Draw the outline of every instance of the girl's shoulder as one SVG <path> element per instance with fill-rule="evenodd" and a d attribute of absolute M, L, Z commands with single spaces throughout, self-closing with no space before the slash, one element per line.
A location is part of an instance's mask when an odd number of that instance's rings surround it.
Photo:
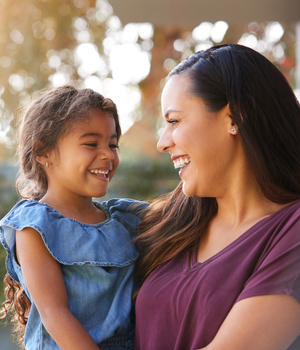
<path fill-rule="evenodd" d="M 114 198 L 107 201 L 105 201 L 101 203 L 96 202 L 95 204 L 99 206 L 106 213 L 109 218 L 109 216 L 113 216 L 120 215 L 118 216 L 134 215 L 140 218 L 143 216 L 145 210 L 149 204 L 150 203 L 135 200 L 126 198 Z"/>
<path fill-rule="evenodd" d="M 101 203 L 94 203 L 99 207 L 105 212 L 108 221 L 116 221 L 123 225 L 134 237 L 137 233 L 137 228 L 144 214 L 147 207 L 148 207 L 149 203 L 138 201 L 131 199 L 126 199 L 115 198 Z"/>
<path fill-rule="evenodd" d="M 20 231 L 26 227 L 33 227 L 31 228 L 40 227 L 49 227 L 49 225 L 53 226 L 62 225 L 63 221 L 65 226 L 69 221 L 70 223 L 77 221 L 66 217 L 56 210 L 47 204 L 33 200 L 21 200 L 4 216 L 0 222 L 0 226 L 9 226 L 15 229 Z"/>
<path fill-rule="evenodd" d="M 32 200 L 21 200 L 4 216 L 0 222 L 0 226 L 9 226 L 17 230 L 21 230 L 26 227 L 43 227 L 50 224 L 55 226 L 58 225 L 75 223 L 81 226 L 92 226 L 94 225 L 85 224 L 66 217 L 56 210 L 47 204 Z M 107 220 L 104 222 L 97 225 L 106 224 L 113 219 L 121 223 L 130 221 L 136 225 L 143 215 L 149 203 L 134 200 L 132 199 L 121 199 L 116 198 L 103 202 L 94 202 L 95 205 L 105 212 Z"/>
<path fill-rule="evenodd" d="M 42 219 L 47 212 L 51 212 L 51 208 L 54 212 L 54 209 L 44 204 L 34 200 L 21 200 L 1 219 L 0 224 L 1 226 L 8 225 L 13 227 L 18 230 L 19 230 L 25 227 L 30 226 L 36 222 Z M 58 214 L 60 213 L 55 212 Z"/>
<path fill-rule="evenodd" d="M 97 224 L 86 224 L 64 216 L 51 207 L 46 204 L 31 200 L 22 200 L 14 206 L 10 212 L 0 221 L 0 230 L 1 242 L 9 254 L 13 251 L 16 239 L 16 231 L 21 231 L 28 226 L 40 233 L 45 245 L 53 257 L 61 263 L 66 265 L 91 263 L 95 265 L 104 266 L 125 266 L 132 263 L 136 259 L 138 255 L 131 241 L 140 221 L 140 217 L 136 211 L 140 208 L 146 206 L 144 204 L 130 200 L 113 200 L 102 203 L 94 203 L 106 212 L 107 220 Z M 135 209 L 128 209 L 132 205 L 136 205 Z"/>

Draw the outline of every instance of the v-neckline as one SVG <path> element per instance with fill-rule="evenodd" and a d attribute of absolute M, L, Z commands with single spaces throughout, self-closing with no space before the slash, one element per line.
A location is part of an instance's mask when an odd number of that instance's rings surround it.
<path fill-rule="evenodd" d="M 225 253 L 252 234 L 252 232 L 262 226 L 270 220 L 276 215 L 295 205 L 300 203 L 300 201 L 295 201 L 297 202 L 292 202 L 268 216 L 263 218 L 257 222 L 229 244 L 218 252 L 202 262 L 198 262 L 197 259 L 198 249 L 199 245 L 195 244 L 194 248 L 192 250 L 187 252 L 185 268 L 184 271 L 192 271 L 200 267 L 205 266 Z"/>

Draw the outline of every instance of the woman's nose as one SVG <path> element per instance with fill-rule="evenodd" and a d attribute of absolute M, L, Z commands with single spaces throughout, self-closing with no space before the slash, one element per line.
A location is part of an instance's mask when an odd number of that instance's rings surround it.
<path fill-rule="evenodd" d="M 157 147 L 159 151 L 163 153 L 165 152 L 169 152 L 170 148 L 171 148 L 175 145 L 174 144 L 172 136 L 172 132 L 165 128 L 157 144 Z"/>

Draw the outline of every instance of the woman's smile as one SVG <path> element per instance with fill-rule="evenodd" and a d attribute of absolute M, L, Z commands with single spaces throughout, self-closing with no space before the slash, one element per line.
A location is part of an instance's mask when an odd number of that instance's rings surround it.
<path fill-rule="evenodd" d="M 166 125 L 163 133 L 158 143 L 158 149 L 162 152 L 170 152 L 175 170 L 180 168 L 179 175 L 183 181 L 183 191 L 187 196 L 216 197 L 224 192 L 225 188 L 221 188 L 224 184 L 229 185 L 229 179 L 233 166 L 235 166 L 234 158 L 237 149 L 233 138 L 229 131 L 232 127 L 232 121 L 230 117 L 229 110 L 226 106 L 215 112 L 210 111 L 202 98 L 194 96 L 190 93 L 190 79 L 185 76 L 173 76 L 168 81 L 162 93 L 162 111 L 165 118 Z"/>

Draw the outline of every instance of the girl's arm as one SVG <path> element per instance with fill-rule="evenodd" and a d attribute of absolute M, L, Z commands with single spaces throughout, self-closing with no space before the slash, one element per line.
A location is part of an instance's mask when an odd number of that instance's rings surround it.
<path fill-rule="evenodd" d="M 42 322 L 49 333 L 54 340 L 62 350 L 99 350 L 99 348 L 86 330 L 69 310 L 67 293 L 60 265 L 52 256 L 47 249 L 39 233 L 35 230 L 31 228 L 26 228 L 21 231 L 17 231 L 16 240 L 17 257 L 22 269 L 25 282 L 29 292 L 41 316 Z"/>
<path fill-rule="evenodd" d="M 300 304 L 291 296 L 282 294 L 278 295 L 270 295 L 251 297 L 240 301 L 235 304 L 220 328 L 214 340 L 206 347 L 199 350 L 255 350 L 259 349 L 270 350 L 286 350 L 300 334 Z"/>

